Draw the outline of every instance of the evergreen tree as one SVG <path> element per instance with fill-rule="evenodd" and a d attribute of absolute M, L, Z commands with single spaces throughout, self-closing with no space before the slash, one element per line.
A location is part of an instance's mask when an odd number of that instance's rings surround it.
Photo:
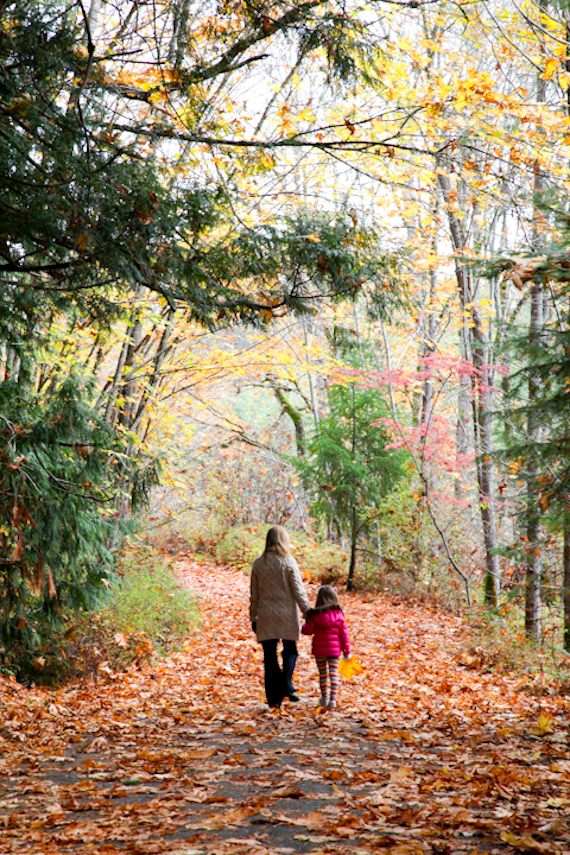
<path fill-rule="evenodd" d="M 491 275 L 505 269 L 519 288 L 541 286 L 548 296 L 546 316 L 528 332 L 519 323 L 508 330 L 506 347 L 515 367 L 505 381 L 505 435 L 503 452 L 509 461 L 509 469 L 519 483 L 524 483 L 526 488 L 521 510 L 529 528 L 549 524 L 564 532 L 563 568 L 564 646 L 570 650 L 570 434 L 568 427 L 570 416 L 570 257 L 568 245 L 568 215 L 556 199 L 543 194 L 539 204 L 549 218 L 558 220 L 560 227 L 557 241 L 536 251 L 493 261 L 488 269 Z M 527 537 L 526 557 L 527 577 L 525 596 L 525 626 L 528 637 L 538 640 L 540 629 L 540 605 L 543 594 L 543 578 L 533 578 L 534 552 L 533 540 Z"/>
<path fill-rule="evenodd" d="M 331 384 L 328 393 L 329 414 L 320 420 L 309 443 L 307 456 L 296 463 L 306 487 L 314 497 L 311 508 L 315 515 L 337 529 L 339 534 L 347 533 L 350 541 L 350 560 L 347 584 L 347 590 L 353 589 L 356 564 L 356 554 L 359 535 L 368 528 L 374 511 L 380 507 L 383 498 L 387 496 L 404 473 L 405 452 L 390 450 L 388 433 L 382 426 L 381 420 L 389 415 L 380 390 L 362 388 L 355 382 Z"/>
<path fill-rule="evenodd" d="M 37 654 L 51 652 L 50 639 L 53 632 L 66 621 L 71 611 L 94 606 L 106 592 L 114 573 L 114 559 L 107 546 L 116 524 L 114 516 L 117 486 L 114 470 L 125 456 L 116 436 L 90 406 L 91 391 L 75 378 L 67 377 L 40 396 L 11 381 L 0 384 L 0 432 L 2 439 L 0 475 L 0 643 L 4 665 L 30 669 Z"/>
<path fill-rule="evenodd" d="M 568 307 L 568 293 L 559 293 L 556 297 L 556 310 L 548 323 L 544 324 L 540 336 L 530 338 L 513 333 L 510 344 L 519 367 L 509 378 L 506 400 L 506 450 L 517 479 L 526 483 L 524 514 L 528 517 L 554 520 L 563 530 L 567 541 L 570 528 L 570 434 L 568 428 L 570 417 L 570 311 Z M 570 602 L 565 605 L 565 646 L 570 650 Z M 528 434 L 529 419 L 536 427 L 533 437 Z M 564 584 L 564 599 L 568 600 L 566 588 L 570 587 L 570 578 L 566 578 Z M 533 399 L 529 400 L 528 387 L 533 382 Z"/>

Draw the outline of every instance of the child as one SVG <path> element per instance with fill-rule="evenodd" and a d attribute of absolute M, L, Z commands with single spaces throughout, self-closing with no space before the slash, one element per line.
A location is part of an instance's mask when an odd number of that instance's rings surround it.
<path fill-rule="evenodd" d="M 347 658 L 350 654 L 350 647 L 346 623 L 336 592 L 331 586 L 326 585 L 319 588 L 314 609 L 310 609 L 307 613 L 307 619 L 301 630 L 303 634 L 314 636 L 312 644 L 312 652 L 315 657 L 319 673 L 321 696 L 319 703 L 321 708 L 336 709 L 339 680 L 338 670 L 341 653 Z M 330 683 L 330 694 L 327 701 L 327 670 Z"/>

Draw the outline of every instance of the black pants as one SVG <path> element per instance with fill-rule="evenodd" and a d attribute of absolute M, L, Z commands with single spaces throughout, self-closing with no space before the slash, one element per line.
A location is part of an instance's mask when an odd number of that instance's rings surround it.
<path fill-rule="evenodd" d="M 282 654 L 283 668 L 281 668 L 276 650 L 280 639 L 270 639 L 262 642 L 264 654 L 265 688 L 267 703 L 271 706 L 280 706 L 284 697 L 294 692 L 292 680 L 294 670 L 298 655 L 296 642 L 291 640 L 283 640 L 283 647 Z"/>

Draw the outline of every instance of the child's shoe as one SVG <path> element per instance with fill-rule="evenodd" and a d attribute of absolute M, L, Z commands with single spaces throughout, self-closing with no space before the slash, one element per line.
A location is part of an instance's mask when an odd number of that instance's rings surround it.
<path fill-rule="evenodd" d="M 319 711 L 324 711 L 328 706 L 327 699 L 323 696 L 321 696 L 318 703 L 319 709 Z"/>

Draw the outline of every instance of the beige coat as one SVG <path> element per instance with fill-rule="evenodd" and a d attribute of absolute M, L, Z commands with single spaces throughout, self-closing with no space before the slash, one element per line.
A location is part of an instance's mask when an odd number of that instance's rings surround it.
<path fill-rule="evenodd" d="M 296 560 L 291 555 L 281 556 L 275 553 L 268 553 L 265 560 L 262 555 L 253 562 L 250 587 L 250 620 L 256 623 L 257 640 L 261 642 L 270 639 L 298 640 L 300 633 L 299 608 L 304 616 L 310 607 Z"/>

